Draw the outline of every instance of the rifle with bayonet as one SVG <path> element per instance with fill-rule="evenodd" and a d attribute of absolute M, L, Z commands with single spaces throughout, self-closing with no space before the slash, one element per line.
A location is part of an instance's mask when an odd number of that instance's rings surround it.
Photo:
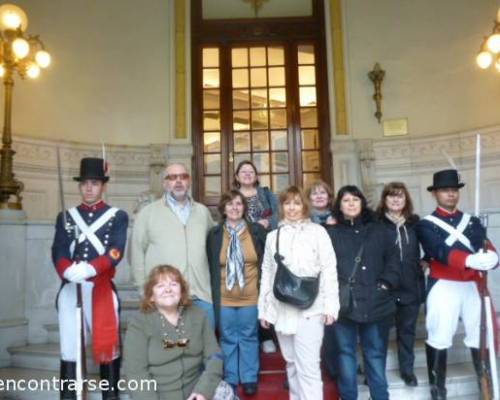
<path fill-rule="evenodd" d="M 85 336 L 84 327 L 84 319 L 81 283 L 76 283 L 76 315 L 77 331 L 79 335 L 77 342 L 76 382 L 77 396 L 77 400 L 87 400 L 87 389 L 85 384 L 86 370 Z M 64 193 L 62 172 L 59 147 L 56 148 L 59 193 L 60 205 L 62 213 L 64 227 L 67 228 L 67 220 Z M 80 233 L 78 227 L 74 224 L 74 248 L 72 256 L 72 262 L 79 262 L 79 239 Z"/>

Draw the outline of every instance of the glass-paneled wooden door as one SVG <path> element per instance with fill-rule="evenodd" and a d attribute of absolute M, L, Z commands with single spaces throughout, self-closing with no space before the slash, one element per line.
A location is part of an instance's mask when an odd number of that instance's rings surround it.
<path fill-rule="evenodd" d="M 279 192 L 290 184 L 305 186 L 312 181 L 325 175 L 323 164 L 327 163 L 328 153 L 321 149 L 320 133 L 322 129 L 318 106 L 321 101 L 318 97 L 318 83 L 325 80 L 319 76 L 317 50 L 314 43 L 300 42 L 299 43 L 242 45 L 235 44 L 224 46 L 205 45 L 200 48 L 200 92 L 201 117 L 197 163 L 199 198 L 209 205 L 216 205 L 221 193 L 231 187 L 234 171 L 241 160 L 252 160 L 257 167 L 261 184 L 269 187 L 275 192 Z"/>

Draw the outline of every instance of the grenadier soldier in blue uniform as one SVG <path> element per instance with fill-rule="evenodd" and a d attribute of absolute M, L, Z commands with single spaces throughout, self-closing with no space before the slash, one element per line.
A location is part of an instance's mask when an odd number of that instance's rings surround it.
<path fill-rule="evenodd" d="M 110 388 L 102 393 L 102 399 L 119 399 L 118 385 L 120 366 L 119 311 L 119 301 L 112 280 L 115 274 L 115 268 L 123 256 L 127 235 L 128 217 L 126 212 L 105 203 L 102 198 L 109 178 L 106 174 L 107 166 L 102 158 L 82 158 L 80 168 L 80 175 L 74 178 L 79 184 L 82 202 L 79 206 L 67 210 L 57 216 L 56 229 L 52 250 L 53 263 L 62 282 L 57 301 L 60 336 L 61 360 L 61 379 L 75 381 L 78 343 L 81 334 L 77 330 L 76 304 L 77 294 L 77 284 L 81 284 L 84 332 L 87 340 L 88 332 L 92 333 L 93 358 L 100 366 L 101 379 L 107 379 Z M 63 385 L 61 389 L 61 399 L 76 399 L 74 385 Z"/>
<path fill-rule="evenodd" d="M 499 259 L 495 249 L 487 238 L 485 229 L 478 218 L 458 210 L 459 190 L 463 185 L 456 170 L 450 169 L 436 172 L 433 177 L 433 185 L 427 188 L 437 201 L 437 207 L 435 211 L 421 220 L 417 226 L 417 233 L 426 257 L 430 262 L 429 289 L 427 299 L 426 327 L 427 331 L 426 350 L 429 379 L 432 399 L 446 399 L 446 369 L 447 349 L 452 346 L 452 340 L 457 328 L 459 317 L 463 321 L 465 329 L 464 344 L 470 348 L 476 371 L 480 377 L 481 369 L 479 349 L 480 339 L 481 303 L 478 287 L 481 272 L 497 267 Z"/>

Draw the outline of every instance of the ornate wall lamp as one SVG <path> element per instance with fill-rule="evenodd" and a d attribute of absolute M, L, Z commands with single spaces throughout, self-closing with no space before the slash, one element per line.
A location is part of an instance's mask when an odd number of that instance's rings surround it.
<path fill-rule="evenodd" d="M 381 86 L 385 75 L 385 71 L 381 69 L 379 63 L 376 63 L 373 70 L 368 73 L 368 76 L 374 85 L 374 91 L 373 98 L 376 104 L 376 111 L 374 114 L 380 124 L 382 115 L 381 106 L 382 99 Z"/>
<path fill-rule="evenodd" d="M 485 36 L 481 44 L 479 52 L 476 57 L 476 62 L 478 66 L 482 69 L 487 69 L 493 62 L 497 71 L 500 72 L 500 7 L 497 12 L 497 16 L 493 27 L 492 32 L 489 36 Z"/>
<path fill-rule="evenodd" d="M 3 81 L 4 87 L 4 124 L 2 136 L 2 147 L 0 151 L 1 160 L 0 167 L 0 209 L 22 209 L 22 198 L 20 194 L 24 187 L 23 183 L 14 178 L 13 167 L 13 157 L 16 152 L 11 149 L 12 139 L 11 125 L 12 105 L 12 97 L 15 71 L 23 80 L 27 77 L 33 79 L 38 77 L 41 69 L 49 66 L 51 59 L 38 35 L 25 35 L 28 22 L 26 14 L 20 7 L 10 4 L 2 4 L 0 8 L 0 77 Z M 10 196 L 15 196 L 15 201 L 9 202 Z"/>

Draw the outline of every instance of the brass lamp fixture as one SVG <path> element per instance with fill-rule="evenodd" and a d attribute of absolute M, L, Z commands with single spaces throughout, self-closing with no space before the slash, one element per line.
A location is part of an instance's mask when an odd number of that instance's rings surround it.
<path fill-rule="evenodd" d="M 1 160 L 0 167 L 0 209 L 22 209 L 22 198 L 20 194 L 24 187 L 23 183 L 15 179 L 13 171 L 13 157 L 16 152 L 11 149 L 12 141 L 11 123 L 12 109 L 12 97 L 14 82 L 14 76 L 16 72 L 23 80 L 27 77 L 33 79 L 38 77 L 41 69 L 49 66 L 51 57 L 38 35 L 26 35 L 25 32 L 28 25 L 28 20 L 24 11 L 18 6 L 11 4 L 2 4 L 0 8 L 0 77 L 3 81 L 4 87 L 4 124 L 2 136 L 2 147 L 0 151 Z M 15 196 L 15 201 L 9 202 L 11 196 Z"/>
<path fill-rule="evenodd" d="M 478 66 L 482 69 L 486 69 L 491 66 L 493 63 L 497 71 L 500 72 L 500 7 L 497 12 L 497 16 L 493 27 L 492 32 L 489 36 L 485 36 L 481 44 L 479 52 L 476 57 L 476 62 Z"/>
<path fill-rule="evenodd" d="M 376 104 L 376 111 L 374 114 L 380 125 L 382 115 L 382 111 L 381 107 L 382 99 L 381 85 L 385 76 L 385 71 L 381 69 L 380 64 L 377 62 L 375 65 L 373 70 L 368 73 L 368 76 L 374 85 L 374 91 L 373 98 Z"/>

